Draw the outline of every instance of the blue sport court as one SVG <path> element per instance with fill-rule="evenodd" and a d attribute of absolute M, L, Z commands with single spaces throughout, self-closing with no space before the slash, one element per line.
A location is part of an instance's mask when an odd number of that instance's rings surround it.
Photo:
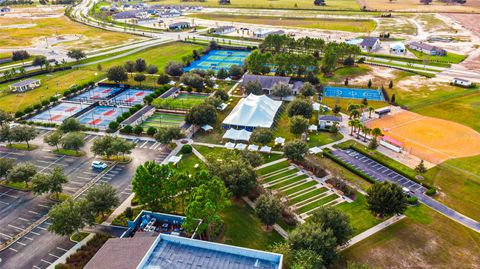
<path fill-rule="evenodd" d="M 100 87 L 96 87 L 86 92 L 72 98 L 69 100 L 80 102 L 94 102 L 98 100 L 104 100 L 108 99 L 107 97 L 118 92 L 118 91 L 122 90 L 121 88 L 109 87 L 102 86 Z"/>
<path fill-rule="evenodd" d="M 78 117 L 79 122 L 90 127 L 99 128 L 104 128 L 108 126 L 108 124 L 114 120 L 120 115 L 124 112 L 129 111 L 125 108 L 120 107 L 102 106 L 96 106 L 91 110 L 84 114 Z"/>
<path fill-rule="evenodd" d="M 131 106 L 138 104 L 143 104 L 143 98 L 149 95 L 153 91 L 143 90 L 133 89 L 129 89 L 125 91 L 114 97 L 113 100 L 116 104 L 120 104 L 124 105 Z"/>
<path fill-rule="evenodd" d="M 61 124 L 65 119 L 74 115 L 86 107 L 87 105 L 75 103 L 61 103 L 32 117 L 30 120 L 37 122 L 41 122 Z"/>
<path fill-rule="evenodd" d="M 240 66 L 243 65 L 245 58 L 251 53 L 248 51 L 224 50 L 211 50 L 210 52 L 204 55 L 198 60 L 192 62 L 190 66 L 184 68 L 185 72 L 195 69 L 210 70 L 208 69 L 214 70 L 218 70 L 222 68 L 229 69 L 232 65 L 236 65 Z"/>
<path fill-rule="evenodd" d="M 376 101 L 385 101 L 381 90 L 368 89 L 352 88 L 334 87 L 326 86 L 323 90 L 323 96 L 326 97 L 334 98 L 357 99 L 362 99 L 366 98 L 367 100 Z"/>

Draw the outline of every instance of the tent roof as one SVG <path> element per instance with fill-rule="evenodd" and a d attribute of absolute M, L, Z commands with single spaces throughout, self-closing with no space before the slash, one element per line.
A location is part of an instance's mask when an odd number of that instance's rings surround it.
<path fill-rule="evenodd" d="M 242 150 L 244 150 L 247 146 L 247 145 L 242 143 L 238 143 L 235 147 L 235 149 Z"/>
<path fill-rule="evenodd" d="M 225 119 L 222 124 L 249 127 L 259 127 L 270 128 L 272 125 L 276 114 L 282 103 L 282 101 L 275 101 L 264 95 L 256 95 L 250 94 L 239 102 L 232 111 Z"/>
<path fill-rule="evenodd" d="M 235 147 L 235 143 L 228 142 L 225 144 L 225 148 L 230 149 L 234 149 Z"/>
<path fill-rule="evenodd" d="M 248 147 L 248 150 L 253 151 L 258 151 L 259 148 L 260 147 L 254 144 L 250 144 Z"/>
<path fill-rule="evenodd" d="M 207 124 L 205 126 L 204 124 L 201 128 L 205 131 L 208 131 L 213 129 L 213 127 Z"/>
<path fill-rule="evenodd" d="M 262 146 L 264 147 L 261 147 L 259 151 L 262 152 L 270 153 L 271 151 L 271 147 L 267 146 Z"/>
<path fill-rule="evenodd" d="M 223 139 L 228 139 L 238 141 L 236 140 L 245 141 L 249 141 L 252 132 L 246 131 L 245 129 L 239 130 L 234 129 L 231 129 L 227 130 L 223 137 Z"/>

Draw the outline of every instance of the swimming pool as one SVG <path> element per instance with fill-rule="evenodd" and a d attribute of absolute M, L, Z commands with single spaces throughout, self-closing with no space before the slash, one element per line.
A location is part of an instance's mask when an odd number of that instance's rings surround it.
<path fill-rule="evenodd" d="M 185 72 L 195 69 L 200 69 L 207 70 L 209 69 L 214 70 L 218 70 L 222 68 L 229 69 L 232 65 L 236 65 L 240 66 L 243 65 L 245 58 L 251 53 L 248 51 L 224 50 L 212 50 L 204 55 L 199 58 L 201 59 L 193 61 L 190 66 L 184 68 Z"/>
<path fill-rule="evenodd" d="M 337 87 L 325 86 L 323 90 L 323 96 L 326 97 L 334 98 L 357 99 L 362 99 L 366 98 L 367 100 L 376 101 L 383 101 L 385 100 L 381 91 L 382 90 L 366 89 L 355 88 Z"/>

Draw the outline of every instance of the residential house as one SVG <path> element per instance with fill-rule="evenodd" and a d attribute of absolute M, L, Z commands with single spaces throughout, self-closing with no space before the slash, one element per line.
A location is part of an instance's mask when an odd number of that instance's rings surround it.
<path fill-rule="evenodd" d="M 220 26 L 220 27 L 212 29 L 211 32 L 212 34 L 221 35 L 227 34 L 236 31 L 236 28 L 233 26 Z"/>
<path fill-rule="evenodd" d="M 444 56 L 448 53 L 443 49 L 439 48 L 439 47 L 427 44 L 422 42 L 418 42 L 414 41 L 415 42 L 412 42 L 408 45 L 411 49 L 422 52 L 423 53 L 434 56 Z"/>
<path fill-rule="evenodd" d="M 291 81 L 291 77 L 273 76 L 256 75 L 248 74 L 244 74 L 243 79 L 242 86 L 245 87 L 249 81 L 258 81 L 261 86 L 263 91 L 265 95 L 270 95 L 274 85 L 281 82 L 289 85 L 292 90 L 293 95 L 297 95 L 302 87 L 304 82 L 298 81 Z"/>
<path fill-rule="evenodd" d="M 406 48 L 404 44 L 400 42 L 397 42 L 390 45 L 390 53 L 393 54 L 402 55 L 406 54 Z"/>
<path fill-rule="evenodd" d="M 173 23 L 168 26 L 170 30 L 179 31 L 180 31 L 184 29 L 186 29 L 190 27 L 190 23 L 186 22 L 175 22 L 177 23 Z"/>
<path fill-rule="evenodd" d="M 365 37 L 359 45 L 362 51 L 368 52 L 372 52 L 377 50 L 381 47 L 381 43 L 379 38 L 373 37 Z"/>
<path fill-rule="evenodd" d="M 322 115 L 324 116 L 319 116 L 318 120 L 318 124 L 320 129 L 330 129 L 335 123 L 339 123 L 338 124 L 342 122 L 342 118 L 341 116 L 329 115 Z"/>
<path fill-rule="evenodd" d="M 275 35 L 273 34 L 280 35 L 285 35 L 285 31 L 281 30 L 269 29 L 258 29 L 253 32 L 253 36 L 257 38 L 262 38 L 262 39 L 270 35 Z"/>

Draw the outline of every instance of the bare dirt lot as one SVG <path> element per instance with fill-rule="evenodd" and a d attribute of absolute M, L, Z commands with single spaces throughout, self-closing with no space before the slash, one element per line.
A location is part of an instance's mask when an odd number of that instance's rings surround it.
<path fill-rule="evenodd" d="M 381 128 L 384 135 L 391 137 L 402 142 L 404 150 L 414 155 L 433 163 L 439 163 L 451 158 L 456 158 L 476 155 L 480 153 L 480 134 L 474 130 L 463 125 L 446 120 L 423 116 L 412 112 L 402 110 L 394 114 L 371 121 L 367 124 L 369 128 Z"/>
<path fill-rule="evenodd" d="M 391 1 L 381 0 L 358 0 L 360 6 L 366 5 L 369 9 L 374 10 L 381 10 L 406 11 L 441 12 L 480 12 L 480 1 L 472 0 L 467 1 L 467 3 L 462 5 L 460 4 L 448 4 L 443 2 L 439 0 L 434 0 L 431 5 L 426 5 L 420 4 L 420 1 L 416 0 L 395 0 Z"/>

